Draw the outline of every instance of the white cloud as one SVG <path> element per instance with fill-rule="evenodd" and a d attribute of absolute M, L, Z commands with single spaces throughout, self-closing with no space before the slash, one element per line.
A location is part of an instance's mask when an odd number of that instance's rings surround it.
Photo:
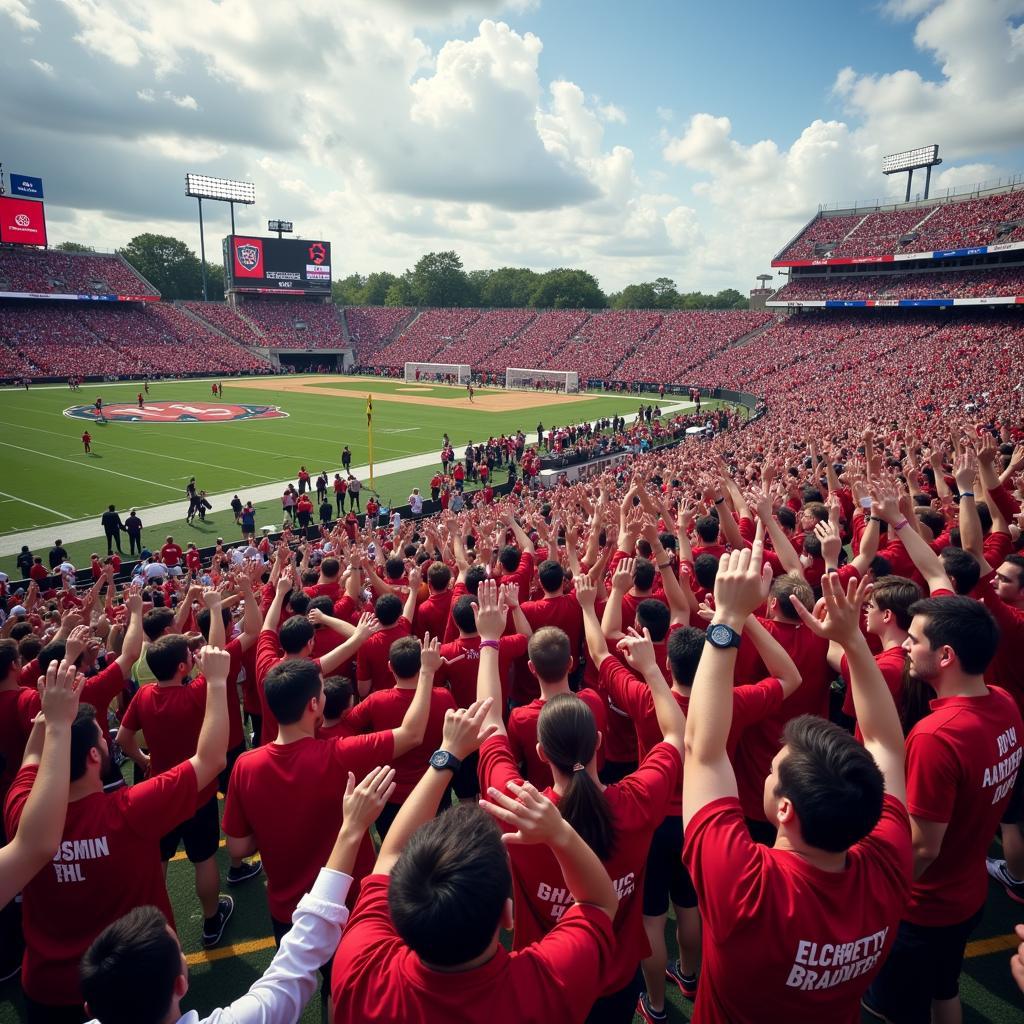
<path fill-rule="evenodd" d="M 142 101 L 148 103 L 153 103 L 156 99 L 156 94 L 152 88 L 146 88 L 135 91 L 137 98 Z"/>
<path fill-rule="evenodd" d="M 620 107 L 614 104 L 609 103 L 598 107 L 598 113 L 602 120 L 608 123 L 615 123 L 626 124 L 628 119 L 624 110 Z"/>
<path fill-rule="evenodd" d="M 198 110 L 198 104 L 194 97 L 190 95 L 178 96 L 169 93 L 165 93 L 166 97 L 177 106 L 185 109 Z"/>
<path fill-rule="evenodd" d="M 662 106 L 658 106 L 656 109 L 656 115 L 659 120 L 663 122 L 668 123 L 674 119 L 675 113 L 672 108 Z"/>
<path fill-rule="evenodd" d="M 41 72 L 49 77 L 55 77 L 55 70 L 52 64 L 31 57 L 29 62 Z"/>
<path fill-rule="evenodd" d="M 23 31 L 38 31 L 41 23 L 30 15 L 31 3 L 27 3 L 23 0 L 0 0 L 0 13 L 8 16 L 17 28 Z"/>

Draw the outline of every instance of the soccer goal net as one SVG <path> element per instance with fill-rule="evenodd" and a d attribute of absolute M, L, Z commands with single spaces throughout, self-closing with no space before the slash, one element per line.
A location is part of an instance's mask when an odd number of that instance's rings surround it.
<path fill-rule="evenodd" d="M 471 370 L 469 364 L 454 364 L 415 362 L 405 362 L 404 367 L 404 378 L 406 382 L 429 382 L 453 384 L 469 384 L 471 376 Z"/>
<path fill-rule="evenodd" d="M 552 390 L 567 393 L 579 393 L 579 372 L 508 367 L 506 371 L 506 388 L 525 390 Z"/>

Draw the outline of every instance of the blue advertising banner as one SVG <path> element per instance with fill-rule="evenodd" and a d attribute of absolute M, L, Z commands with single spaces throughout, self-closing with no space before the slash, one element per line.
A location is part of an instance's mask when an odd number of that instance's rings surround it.
<path fill-rule="evenodd" d="M 17 196 L 40 199 L 44 198 L 42 178 L 10 173 L 11 194 Z"/>

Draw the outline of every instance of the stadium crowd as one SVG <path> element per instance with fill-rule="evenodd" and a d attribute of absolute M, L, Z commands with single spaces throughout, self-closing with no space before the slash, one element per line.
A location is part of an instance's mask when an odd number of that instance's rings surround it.
<path fill-rule="evenodd" d="M 16 936 L 19 889 L 25 949 L 20 970 L 30 1021 L 176 1022 L 189 984 L 161 869 L 182 843 L 195 868 L 197 900 L 204 946 L 230 939 L 233 896 L 223 895 L 214 854 L 224 831 L 232 888 L 264 872 L 267 888 L 237 889 L 238 899 L 265 900 L 278 951 L 269 972 L 214 1021 L 292 1020 L 315 992 L 322 964 L 335 1021 L 514 1021 L 665 1021 L 666 985 L 680 989 L 698 1022 L 857 1020 L 860 1004 L 889 1021 L 958 1020 L 961 960 L 995 877 L 1009 897 L 1024 903 L 1024 797 L 1019 770 L 1024 748 L 1024 565 L 1022 532 L 1024 333 L 1015 314 L 876 313 L 795 315 L 698 365 L 687 380 L 758 391 L 768 414 L 700 441 L 626 455 L 584 481 L 541 492 L 528 486 L 460 511 L 377 524 L 349 516 L 311 538 L 286 531 L 278 544 L 253 536 L 202 561 L 169 542 L 139 583 L 122 583 L 106 568 L 89 590 L 3 592 L 0 687 L 7 846 L 1 852 L 5 935 Z M 658 327 L 643 315 L 622 318 L 636 341 Z M 671 906 L 679 957 L 666 952 Z M 1004 859 L 985 859 L 1001 827 Z M 1011 968 L 1024 989 L 1024 945 Z M 113 767 L 118 749 L 134 763 L 134 773 Z"/>
<path fill-rule="evenodd" d="M 946 271 L 899 274 L 837 274 L 800 276 L 791 280 L 771 297 L 771 301 L 816 300 L 853 300 L 882 298 L 897 299 L 926 298 L 953 298 L 1015 296 L 1024 294 L 1024 267 L 1001 267 L 974 271 Z"/>
<path fill-rule="evenodd" d="M 21 248 L 2 248 L 0 252 L 0 291 L 46 294 L 105 294 L 137 296 L 141 295 L 152 296 L 158 294 L 152 286 L 137 274 L 123 258 L 117 255 L 69 253 L 52 250 L 39 251 Z"/>

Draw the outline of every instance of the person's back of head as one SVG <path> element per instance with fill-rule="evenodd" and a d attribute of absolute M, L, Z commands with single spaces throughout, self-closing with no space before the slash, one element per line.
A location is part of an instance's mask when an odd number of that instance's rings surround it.
<path fill-rule="evenodd" d="M 426 571 L 426 576 L 428 584 L 431 590 L 437 593 L 441 593 L 447 590 L 451 577 L 451 571 L 448 566 L 441 562 L 434 560 Z"/>
<path fill-rule="evenodd" d="M 17 622 L 11 628 L 8 634 L 9 638 L 15 641 L 20 641 L 34 634 L 34 630 L 29 622 Z"/>
<path fill-rule="evenodd" d="M 187 669 L 191 663 L 188 641 L 182 634 L 169 634 L 158 638 L 148 645 L 146 651 L 146 662 L 157 681 L 162 682 L 173 679 L 183 665 Z"/>
<path fill-rule="evenodd" d="M 560 563 L 551 559 L 546 559 L 539 564 L 537 571 L 538 578 L 544 591 L 549 594 L 561 593 L 565 579 L 565 571 Z"/>
<path fill-rule="evenodd" d="M 482 565 L 474 565 L 466 572 L 464 584 L 468 593 L 472 595 L 476 595 L 481 582 L 487 578 L 487 573 L 486 568 Z"/>
<path fill-rule="evenodd" d="M 70 753 L 70 781 L 75 782 L 85 775 L 91 750 L 98 749 L 103 760 L 105 752 L 101 731 L 97 721 L 95 708 L 91 704 L 84 703 L 79 705 L 71 730 Z"/>
<path fill-rule="evenodd" d="M 495 939 L 511 892 L 511 869 L 498 826 L 475 802 L 462 802 L 420 827 L 409 840 L 391 872 L 387 898 L 392 921 L 399 936 L 425 963 L 450 968 L 470 961 L 484 953 Z"/>
<path fill-rule="evenodd" d="M 64 659 L 66 648 L 63 641 L 51 641 L 42 648 L 38 655 L 39 673 L 44 676 L 51 662 L 59 662 Z"/>
<path fill-rule="evenodd" d="M 557 627 L 545 626 L 535 631 L 528 642 L 528 654 L 529 662 L 538 678 L 544 683 L 557 683 L 566 677 L 571 667 L 572 661 L 569 638 L 564 631 Z"/>
<path fill-rule="evenodd" d="M 389 648 L 389 665 L 396 680 L 408 680 L 417 677 L 420 671 L 421 663 L 421 647 L 419 642 L 415 637 L 409 636 L 396 639 Z"/>
<path fill-rule="evenodd" d="M 451 615 L 457 627 L 464 633 L 471 634 L 476 632 L 475 605 L 471 596 L 467 594 L 459 597 L 451 607 Z"/>
<path fill-rule="evenodd" d="M 37 657 L 42 648 L 42 641 L 32 633 L 23 637 L 17 645 L 17 649 L 23 666 L 27 664 Z M 0 677 L 3 677 L 4 672 L 0 669 Z"/>
<path fill-rule="evenodd" d="M 706 645 L 706 631 L 694 627 L 688 626 L 673 630 L 669 636 L 667 646 L 667 658 L 674 681 L 683 686 L 691 687 L 702 654 Z"/>
<path fill-rule="evenodd" d="M 308 612 L 311 600 L 308 595 L 301 591 L 292 591 L 288 596 L 287 603 L 291 614 L 295 616 L 305 616 Z M 318 578 L 316 570 L 309 571 L 310 581 L 308 584 L 303 580 L 303 585 L 310 585 L 315 584 Z"/>
<path fill-rule="evenodd" d="M 671 613 L 668 607 L 663 601 L 652 598 L 648 598 L 639 602 L 636 611 L 636 627 L 638 631 L 645 628 L 649 631 L 653 642 L 658 643 L 665 639 L 671 622 Z"/>
<path fill-rule="evenodd" d="M 322 683 L 319 669 L 313 661 L 304 659 L 291 659 L 279 662 L 268 673 L 264 682 L 265 699 L 273 715 L 281 725 L 292 725 L 301 720 L 310 701 L 321 697 Z"/>
<path fill-rule="evenodd" d="M 694 575 L 699 585 L 706 591 L 713 591 L 719 565 L 719 558 L 710 554 L 702 554 L 697 556 L 694 562 Z"/>
<path fill-rule="evenodd" d="M 637 591 L 646 592 L 650 590 L 653 585 L 656 574 L 656 568 L 650 560 L 644 557 L 638 557 L 635 561 L 632 576 L 634 586 Z"/>
<path fill-rule="evenodd" d="M 315 628 L 304 615 L 293 615 L 282 624 L 279 631 L 279 637 L 281 645 L 286 654 L 293 655 L 303 653 L 314 638 Z"/>
<path fill-rule="evenodd" d="M 877 579 L 872 588 L 869 597 L 880 612 L 891 612 L 893 623 L 901 630 L 907 630 L 912 620 L 910 609 L 914 603 L 921 599 L 921 588 L 913 581 L 902 576 L 889 575 Z"/>
<path fill-rule="evenodd" d="M 402 614 L 403 606 L 402 601 L 396 596 L 392 594 L 383 594 L 376 599 L 374 610 L 381 625 L 386 628 L 394 625 Z"/>
<path fill-rule="evenodd" d="M 504 570 L 510 573 L 514 572 L 518 569 L 521 559 L 521 550 L 515 545 L 506 545 L 501 550 L 499 556 L 499 560 Z"/>
<path fill-rule="evenodd" d="M 595 756 L 600 740 L 594 716 L 588 704 L 574 694 L 558 694 L 543 704 L 538 721 L 538 743 L 542 750 L 544 759 L 567 780 L 565 791 L 560 797 L 558 807 L 563 818 L 574 828 L 600 859 L 605 860 L 612 855 L 615 844 L 615 830 L 603 793 L 585 768 Z"/>
<path fill-rule="evenodd" d="M 333 616 L 333 611 L 334 601 L 327 595 L 320 595 L 310 600 L 308 608 L 308 611 L 319 611 L 328 616 Z"/>
<path fill-rule="evenodd" d="M 325 558 L 321 563 L 320 571 L 325 580 L 331 581 L 336 579 L 340 575 L 341 566 L 339 560 L 333 556 Z"/>
<path fill-rule="evenodd" d="M 698 516 L 694 523 L 695 530 L 703 543 L 707 545 L 716 543 L 719 537 L 720 525 L 717 517 L 710 515 Z"/>
<path fill-rule="evenodd" d="M 400 580 L 403 576 L 405 572 L 405 565 L 402 559 L 398 557 L 389 557 L 385 563 L 385 573 L 388 579 L 393 582 Z"/>
<path fill-rule="evenodd" d="M 804 578 L 794 573 L 788 573 L 775 578 L 771 584 L 770 595 L 775 603 L 774 607 L 780 618 L 792 621 L 800 621 L 797 612 L 793 609 L 790 598 L 794 597 L 804 605 L 808 611 L 812 611 L 814 606 L 814 597 L 813 590 Z"/>
<path fill-rule="evenodd" d="M 196 622 L 199 629 L 205 639 L 209 640 L 209 635 L 211 619 L 210 609 L 204 607 L 196 615 Z M 223 622 L 225 626 L 226 636 L 230 639 L 231 632 L 230 628 L 231 622 L 231 613 L 229 609 L 222 607 L 221 612 Z"/>
<path fill-rule="evenodd" d="M 966 596 L 924 598 L 910 606 L 911 624 L 911 642 L 926 642 L 937 660 L 953 652 L 962 672 L 968 675 L 979 676 L 983 674 L 997 651 L 1000 638 L 999 626 L 992 614 L 984 604 Z M 916 673 L 920 664 L 912 658 L 912 668 Z M 927 680 L 934 677 L 926 673 L 922 677 Z"/>
<path fill-rule="evenodd" d="M 843 852 L 869 834 L 880 820 L 884 793 L 884 779 L 872 755 L 846 731 L 815 715 L 803 715 L 788 721 L 783 732 L 784 749 L 765 787 L 765 813 L 771 824 L 777 820 L 777 802 L 785 797 L 792 805 L 803 841 L 812 847 L 832 853 Z"/>
<path fill-rule="evenodd" d="M 174 612 L 168 608 L 154 607 L 143 616 L 142 627 L 147 640 L 153 641 L 162 636 L 169 627 L 174 623 L 175 617 Z"/>
<path fill-rule="evenodd" d="M 956 595 L 969 595 L 980 580 L 980 566 L 978 562 L 971 554 L 956 546 L 948 546 L 939 555 L 947 575 L 953 584 Z"/>
<path fill-rule="evenodd" d="M 139 906 L 109 925 L 96 937 L 83 956 L 80 967 L 81 990 L 89 1012 L 103 1024 L 159 1024 L 168 1017 L 175 995 L 179 998 L 185 993 L 185 970 L 180 945 L 160 910 L 152 906 Z"/>
<path fill-rule="evenodd" d="M 350 708 L 355 691 L 350 680 L 341 676 L 331 676 L 323 680 L 323 689 L 324 701 L 323 714 L 325 719 L 331 720 L 338 719 L 344 712 Z"/>
<path fill-rule="evenodd" d="M 792 508 L 784 504 L 776 510 L 775 515 L 784 530 L 793 531 L 796 526 L 796 515 Z"/>
<path fill-rule="evenodd" d="M 19 667 L 20 661 L 19 643 L 15 639 L 9 638 L 0 638 L 0 680 L 5 679 L 12 669 Z"/>

